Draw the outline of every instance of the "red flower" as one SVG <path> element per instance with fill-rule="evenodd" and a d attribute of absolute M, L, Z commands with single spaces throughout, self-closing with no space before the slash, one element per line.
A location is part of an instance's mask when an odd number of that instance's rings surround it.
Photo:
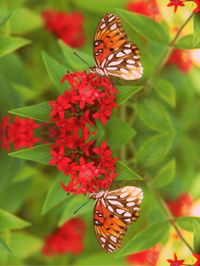
<path fill-rule="evenodd" d="M 160 15 L 159 8 L 157 4 L 156 0 L 141 0 L 137 1 L 129 2 L 127 5 L 127 9 L 130 11 L 138 13 L 149 17 L 155 20 L 160 21 Z"/>
<path fill-rule="evenodd" d="M 84 247 L 83 241 L 85 233 L 85 224 L 82 219 L 78 218 L 73 218 L 68 221 L 62 226 L 53 232 L 53 233 L 46 237 L 43 248 L 42 247 L 42 252 L 44 255 L 51 256 L 62 254 L 71 253 L 75 255 L 79 254 L 83 251 Z"/>
<path fill-rule="evenodd" d="M 177 217 L 180 216 L 187 216 L 189 215 L 191 206 L 193 201 L 190 195 L 186 193 L 182 193 L 175 201 L 168 201 L 166 202 L 169 208 L 173 215 Z"/>
<path fill-rule="evenodd" d="M 194 265 L 195 266 L 200 266 L 200 254 L 195 253 L 195 254 L 192 255 L 197 259 L 197 260 Z"/>
<path fill-rule="evenodd" d="M 170 266 L 180 266 L 184 265 L 183 262 L 184 264 L 184 260 L 178 260 L 178 259 L 175 253 L 174 254 L 174 260 L 170 259 L 169 259 L 166 261 L 170 263 Z"/>
<path fill-rule="evenodd" d="M 112 157 L 112 152 L 105 142 L 101 144 L 101 146 L 95 149 L 95 140 L 89 140 L 90 133 L 88 126 L 94 126 L 97 118 L 99 118 L 105 125 L 112 114 L 113 107 L 117 107 L 115 100 L 115 95 L 118 91 L 113 86 L 111 82 L 105 77 L 100 77 L 94 74 L 78 73 L 72 73 L 64 76 L 61 82 L 69 81 L 68 83 L 71 87 L 62 95 L 60 95 L 56 101 L 50 103 L 52 109 L 50 114 L 59 132 L 55 141 L 55 145 L 52 145 L 51 154 L 52 158 L 49 163 L 56 166 L 59 170 L 64 172 L 65 175 L 70 176 L 70 182 L 66 185 L 62 183 L 62 188 L 67 192 L 76 193 L 74 194 L 98 192 L 101 189 L 107 189 L 111 184 L 117 175 L 115 167 L 115 164 L 117 160 Z"/>
<path fill-rule="evenodd" d="M 147 250 L 143 251 L 130 255 L 127 257 L 127 261 L 129 264 L 133 264 L 149 266 L 155 266 L 159 258 L 160 248 L 159 249 L 157 245 L 156 247 L 153 247 Z"/>
<path fill-rule="evenodd" d="M 10 121 L 10 117 L 9 115 L 3 118 L 2 119 L 2 123 L 0 126 L 0 140 L 2 143 L 2 147 L 8 150 L 9 152 L 10 148 L 11 143 L 12 144 L 14 145 L 14 149 L 17 150 L 20 148 L 32 147 L 35 143 L 40 141 L 40 139 L 34 136 L 34 130 L 41 126 L 37 123 L 36 122 L 35 124 L 33 119 L 28 119 L 24 118 L 24 119 L 17 117 L 14 118 L 14 122 L 12 124 Z"/>
<path fill-rule="evenodd" d="M 85 41 L 85 35 L 83 25 L 84 19 L 83 15 L 79 12 L 74 12 L 70 13 L 60 12 L 52 10 L 45 10 L 42 14 L 45 24 L 46 29 L 50 32 L 54 33 L 57 37 L 61 39 L 67 44 L 72 47 L 82 47 Z"/>
<path fill-rule="evenodd" d="M 189 2 L 193 1 L 197 6 L 193 11 L 195 13 L 199 12 L 200 10 L 200 0 L 170 0 L 170 2 L 167 6 L 169 7 L 174 6 L 174 13 L 175 13 L 180 5 L 181 7 L 185 6 L 184 2 Z"/>
<path fill-rule="evenodd" d="M 197 5 L 195 9 L 192 11 L 195 13 L 200 12 L 200 0 L 194 0 L 195 4 Z"/>
<path fill-rule="evenodd" d="M 190 71 L 193 65 L 193 63 L 190 55 L 190 51 L 188 50 L 186 50 L 174 49 L 171 54 L 167 62 L 167 65 L 175 65 L 178 69 L 179 67 L 180 71 L 184 72 L 186 73 Z"/>
<path fill-rule="evenodd" d="M 184 6 L 183 0 L 170 0 L 170 2 L 167 6 L 169 7 L 174 6 L 174 14 L 176 12 L 178 7 L 180 6 Z"/>

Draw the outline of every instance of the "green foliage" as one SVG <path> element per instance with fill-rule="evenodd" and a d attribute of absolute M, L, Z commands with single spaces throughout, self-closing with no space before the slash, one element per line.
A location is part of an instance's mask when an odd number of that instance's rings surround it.
<path fill-rule="evenodd" d="M 200 17 L 199 13 L 196 13 L 194 17 L 194 27 L 193 42 L 193 47 L 199 46 L 200 44 Z"/>
<path fill-rule="evenodd" d="M 119 90 L 119 94 L 117 94 L 116 101 L 118 105 L 120 105 L 127 101 L 130 98 L 142 89 L 142 87 L 140 86 L 114 86 Z"/>
<path fill-rule="evenodd" d="M 199 254 L 200 252 L 200 240 L 199 236 L 200 228 L 200 219 L 196 220 L 198 219 L 193 219 L 193 224 L 194 240 L 194 253 Z"/>
<path fill-rule="evenodd" d="M 0 232 L 4 232 L 8 230 L 16 229 L 20 229 L 25 227 L 30 226 L 30 223 L 23 220 L 1 209 L 0 210 Z"/>
<path fill-rule="evenodd" d="M 24 117 L 31 118 L 32 118 L 38 121 L 45 122 L 49 122 L 50 118 L 50 106 L 48 102 L 45 102 L 38 104 L 26 107 L 25 107 L 14 109 L 9 110 L 9 113 Z"/>
<path fill-rule="evenodd" d="M 2 57 L 8 54 L 13 52 L 18 49 L 28 44 L 30 44 L 30 41 L 24 38 L 18 37 L 14 37 L 0 36 L 0 57 Z"/>
<path fill-rule="evenodd" d="M 0 20 L 0 28 L 4 26 L 12 14 L 12 12 L 11 12 L 5 16 L 1 17 Z"/>
<path fill-rule="evenodd" d="M 140 181 L 144 179 L 141 176 L 134 172 L 134 171 L 121 161 L 118 161 L 116 164 L 117 169 L 119 172 L 119 176 L 116 178 L 119 180 L 123 180 Z"/>
<path fill-rule="evenodd" d="M 179 226 L 185 230 L 190 231 L 192 232 L 194 229 L 194 224 L 198 224 L 200 222 L 200 218 L 198 217 L 194 217 L 190 216 L 188 217 L 180 217 L 176 218 L 176 220 Z"/>
<path fill-rule="evenodd" d="M 188 34 L 190 35 L 187 35 L 179 39 L 176 45 L 177 48 L 182 49 L 199 49 L 200 47 L 200 43 L 199 38 L 198 40 L 195 36 L 195 43 L 194 40 L 194 35 L 192 34 Z"/>
<path fill-rule="evenodd" d="M 120 250 L 117 254 L 116 257 L 119 257 L 131 254 L 132 253 L 134 253 L 145 250 L 153 246 L 157 243 L 161 241 L 164 235 L 163 233 L 166 232 L 164 233 L 168 232 L 169 228 L 169 223 L 167 222 L 162 222 L 154 224 L 148 226 L 139 232 L 122 248 Z"/>
<path fill-rule="evenodd" d="M 175 177 L 176 163 L 176 162 L 174 159 L 172 160 L 162 167 L 161 167 L 159 171 L 155 177 L 152 181 L 152 184 L 157 188 L 161 188 L 165 186 L 166 186 L 172 182 Z"/>
<path fill-rule="evenodd" d="M 43 164 L 47 164 L 48 165 L 51 158 L 50 153 L 50 148 L 49 144 L 41 144 L 43 145 L 38 145 L 32 148 L 22 149 L 18 151 L 10 153 L 9 152 L 9 156 L 17 158 L 24 159 L 36 162 Z"/>

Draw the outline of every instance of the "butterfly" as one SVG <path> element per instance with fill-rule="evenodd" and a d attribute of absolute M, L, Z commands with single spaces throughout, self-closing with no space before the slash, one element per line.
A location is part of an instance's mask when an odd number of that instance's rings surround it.
<path fill-rule="evenodd" d="M 93 193 L 89 196 L 96 201 L 93 217 L 94 228 L 96 235 L 96 237 L 100 245 L 106 252 L 111 253 L 115 251 L 120 247 L 122 239 L 125 234 L 129 224 L 130 224 L 134 221 L 136 221 L 139 216 L 140 205 L 143 198 L 143 194 L 142 189 L 132 186 L 128 186 L 112 191 L 102 191 L 98 193 Z"/>
<path fill-rule="evenodd" d="M 100 74 L 102 76 L 107 75 L 116 76 L 126 80 L 133 80 L 141 78 L 143 72 L 143 68 L 140 61 L 139 51 L 138 47 L 134 44 L 129 42 L 127 38 L 126 34 L 122 26 L 120 18 L 114 14 L 108 13 L 101 20 L 97 28 L 94 39 L 94 55 L 96 66 L 90 69 L 91 72 Z"/>

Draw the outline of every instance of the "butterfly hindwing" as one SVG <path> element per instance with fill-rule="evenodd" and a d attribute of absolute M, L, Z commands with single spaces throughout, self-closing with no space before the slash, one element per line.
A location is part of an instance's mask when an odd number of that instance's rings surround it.
<path fill-rule="evenodd" d="M 121 245 L 121 241 L 126 231 L 129 224 L 137 219 L 139 215 L 140 205 L 143 196 L 142 189 L 131 186 L 127 186 L 117 190 L 105 192 L 104 196 L 98 198 L 94 209 L 94 227 L 97 239 L 102 248 L 107 252 L 113 252 L 117 250 Z"/>

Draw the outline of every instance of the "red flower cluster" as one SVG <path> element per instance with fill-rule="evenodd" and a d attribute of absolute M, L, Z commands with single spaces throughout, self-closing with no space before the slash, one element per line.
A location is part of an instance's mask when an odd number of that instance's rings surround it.
<path fill-rule="evenodd" d="M 40 141 L 40 139 L 34 136 L 34 129 L 41 127 L 38 123 L 34 123 L 34 119 L 28 119 L 24 118 L 24 119 L 17 117 L 14 118 L 14 122 L 12 124 L 10 121 L 10 117 L 8 114 L 6 117 L 2 118 L 2 120 L 0 126 L 0 141 L 2 145 L 2 148 L 4 148 L 8 151 L 10 151 L 10 145 L 12 144 L 14 145 L 14 149 L 17 150 L 21 148 L 32 147 L 35 143 Z"/>
<path fill-rule="evenodd" d="M 52 10 L 45 10 L 42 14 L 43 18 L 45 22 L 45 26 L 48 31 L 54 33 L 57 37 L 61 39 L 67 44 L 72 47 L 82 47 L 85 41 L 85 35 L 83 26 L 84 18 L 82 14 L 78 12 L 75 12 L 68 14 L 64 12 L 59 12 Z"/>
<path fill-rule="evenodd" d="M 190 209 L 193 201 L 190 195 L 186 193 L 182 193 L 175 201 L 168 201 L 166 202 L 172 214 L 177 217 L 180 216 L 188 216 L 190 213 Z"/>
<path fill-rule="evenodd" d="M 178 7 L 182 7 L 185 6 L 185 2 L 191 2 L 191 1 L 195 3 L 197 5 L 195 9 L 194 8 L 193 12 L 196 13 L 200 11 L 200 0 L 170 0 L 170 4 L 169 2 L 167 6 L 170 7 L 172 7 L 173 5 L 174 9 L 174 14 L 177 11 Z"/>
<path fill-rule="evenodd" d="M 53 158 L 51 160 L 49 164 L 56 165 L 59 170 L 64 172 L 65 176 L 69 175 L 71 179 L 68 185 L 66 186 L 62 184 L 63 189 L 68 192 L 77 193 L 98 192 L 101 188 L 106 189 L 109 187 L 116 176 L 115 167 L 116 159 L 112 159 L 112 152 L 104 141 L 99 148 L 95 147 L 95 142 L 91 140 L 88 141 L 89 132 L 88 125 L 91 126 L 95 125 L 95 119 L 100 119 L 105 124 L 110 117 L 113 107 L 117 107 L 114 101 L 117 91 L 105 76 L 102 78 L 94 74 L 78 73 L 64 75 L 62 82 L 68 81 L 71 86 L 70 90 L 66 90 L 64 94 L 59 96 L 56 101 L 50 102 L 50 106 L 52 107 L 51 116 L 59 131 L 59 135 L 56 139 L 55 143 L 52 147 L 51 154 Z"/>
<path fill-rule="evenodd" d="M 195 266 L 200 266 L 200 254 L 198 254 L 194 253 L 193 255 L 197 260 L 194 265 Z"/>
<path fill-rule="evenodd" d="M 42 249 L 42 252 L 44 255 L 51 256 L 68 253 L 72 253 L 72 254 L 76 255 L 80 254 L 83 250 L 84 249 L 84 245 L 83 241 L 85 233 L 86 226 L 83 220 L 79 218 L 73 218 L 68 221 L 62 226 L 55 231 L 53 233 L 46 237 L 44 245 Z"/>
<path fill-rule="evenodd" d="M 159 246 L 156 246 L 144 251 L 130 255 L 127 258 L 127 262 L 131 264 L 150 266 L 155 266 L 159 258 L 160 250 Z"/>
<path fill-rule="evenodd" d="M 157 4 L 156 0 L 141 0 L 137 1 L 129 2 L 127 5 L 127 9 L 130 11 L 138 13 L 149 17 L 157 21 L 160 21 L 160 13 L 159 8 Z"/>
<path fill-rule="evenodd" d="M 183 264 L 185 260 L 178 260 L 178 259 L 175 253 L 174 254 L 174 260 L 170 259 L 169 259 L 166 261 L 170 263 L 170 266 L 181 266 L 185 265 Z"/>
<path fill-rule="evenodd" d="M 176 67 L 180 69 L 179 70 L 185 73 L 186 73 L 190 71 L 193 65 L 192 59 L 189 50 L 186 50 L 174 49 L 171 54 L 166 64 L 169 65 L 173 65 L 178 66 Z"/>

